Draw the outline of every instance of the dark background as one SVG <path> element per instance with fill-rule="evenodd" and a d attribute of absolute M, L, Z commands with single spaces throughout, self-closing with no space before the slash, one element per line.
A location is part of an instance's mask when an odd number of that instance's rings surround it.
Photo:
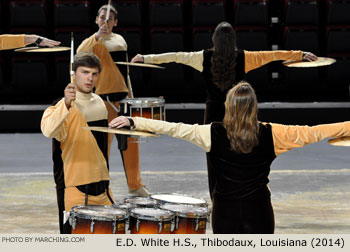
<path fill-rule="evenodd" d="M 238 48 L 247 50 L 298 49 L 312 52 L 320 56 L 336 58 L 337 62 L 333 65 L 315 68 L 287 68 L 279 62 L 274 62 L 247 74 L 247 78 L 256 90 L 259 102 L 349 102 L 350 48 L 350 0 L 222 0 L 170 0 L 166 1 L 146 0 L 116 0 L 112 1 L 119 12 L 118 25 L 115 31 L 123 36 L 128 44 L 129 60 L 137 53 L 158 53 L 174 51 L 198 51 L 212 46 L 211 39 L 212 33 L 218 23 L 225 20 L 231 23 L 236 31 Z M 0 1 L 0 33 L 26 34 L 37 34 L 62 41 L 62 46 L 70 46 L 70 33 L 74 32 L 75 48 L 87 37 L 94 33 L 97 29 L 95 22 L 97 10 L 109 1 L 53 0 L 27 0 L 7 1 Z M 0 104 L 50 104 L 55 98 L 63 96 L 63 90 L 69 81 L 69 51 L 56 53 L 19 53 L 12 50 L 0 51 Z M 203 103 L 205 99 L 203 80 L 199 72 L 189 67 L 178 64 L 165 64 L 166 70 L 131 67 L 131 78 L 135 97 L 151 97 L 164 96 L 166 103 Z M 16 123 L 21 117 L 32 118 L 35 122 L 31 128 L 38 129 L 41 111 L 19 111 L 15 112 L 1 111 L 1 129 L 26 128 Z M 172 117 L 173 110 L 167 113 L 169 120 L 180 120 L 190 122 L 202 122 L 202 110 L 186 111 L 178 111 L 178 116 Z M 344 112 L 336 108 L 332 111 L 322 111 L 322 122 L 345 117 Z M 274 112 L 272 118 L 289 123 L 287 109 Z M 298 123 L 313 123 L 321 121 L 310 120 L 316 113 L 311 109 L 300 121 L 292 121 Z M 266 113 L 270 119 L 271 111 L 265 109 Z M 2 125 L 7 121 L 7 126 Z"/>

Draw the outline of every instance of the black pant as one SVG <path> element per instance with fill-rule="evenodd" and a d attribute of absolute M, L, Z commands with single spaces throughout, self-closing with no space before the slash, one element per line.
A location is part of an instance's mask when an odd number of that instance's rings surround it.
<path fill-rule="evenodd" d="M 267 188 L 264 188 L 248 196 L 241 199 L 231 200 L 223 199 L 217 196 L 214 196 L 212 214 L 212 225 L 214 234 L 270 234 L 274 233 L 274 228 L 275 226 L 273 208 L 271 204 L 270 194 Z"/>
<path fill-rule="evenodd" d="M 63 217 L 63 212 L 65 209 L 64 199 L 64 195 L 65 189 L 63 188 L 58 188 L 56 187 L 57 198 L 59 217 L 59 222 L 60 234 L 70 234 L 71 232 L 71 227 L 68 220 L 64 225 L 63 223 L 64 215 Z"/>

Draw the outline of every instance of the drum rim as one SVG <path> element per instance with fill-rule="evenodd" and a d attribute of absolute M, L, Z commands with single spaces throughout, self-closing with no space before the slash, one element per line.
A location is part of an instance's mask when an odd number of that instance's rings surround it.
<path fill-rule="evenodd" d="M 171 221 L 175 218 L 175 214 L 172 212 L 168 210 L 157 208 L 143 208 L 138 207 L 130 209 L 130 211 L 129 216 L 138 219 L 152 221 Z M 157 217 L 149 215 L 144 215 L 146 214 L 140 215 L 139 214 L 132 212 L 140 209 L 144 209 L 151 210 L 151 209 L 164 211 L 165 212 L 169 215 L 167 216 L 159 216 Z"/>
<path fill-rule="evenodd" d="M 115 208 L 111 206 L 99 205 L 79 205 L 71 208 L 70 212 L 72 216 L 72 217 L 77 218 L 75 217 L 88 220 L 92 220 L 109 221 L 124 220 L 128 218 L 128 213 L 124 210 L 119 208 Z M 121 212 L 120 214 L 112 216 L 89 216 L 86 214 L 75 212 L 73 211 L 76 209 L 81 209 L 84 207 L 96 207 L 102 209 L 111 209 L 116 210 Z"/>
<path fill-rule="evenodd" d="M 207 218 L 210 214 L 209 209 L 205 207 L 195 205 L 185 204 L 168 204 L 168 203 L 160 206 L 161 209 L 167 210 L 175 213 L 176 215 L 177 216 L 187 218 Z M 191 211 L 193 212 L 187 211 L 189 212 L 185 212 L 178 210 L 173 210 L 166 208 L 164 208 L 168 206 L 172 206 L 173 207 L 180 206 L 191 207 L 195 209 L 200 211 L 201 212 Z M 202 211 L 199 210 L 204 210 Z"/>
<path fill-rule="evenodd" d="M 164 98 L 152 97 L 140 97 L 136 98 L 126 98 L 118 102 L 121 103 L 127 104 L 131 107 L 139 108 L 156 107 L 164 107 L 165 101 L 165 99 Z"/>
<path fill-rule="evenodd" d="M 154 199 L 158 201 L 162 204 L 169 203 L 176 204 L 193 205 L 205 207 L 208 207 L 208 204 L 206 200 L 202 198 L 190 196 L 189 195 L 174 193 L 155 193 L 148 196 L 152 199 Z M 163 200 L 154 198 L 155 195 L 167 195 L 180 196 L 190 198 L 192 198 L 203 201 L 203 203 L 190 203 L 172 202 Z"/>
<path fill-rule="evenodd" d="M 146 197 L 134 196 L 130 196 L 132 197 L 124 198 L 124 202 L 123 203 L 131 204 L 133 206 L 131 207 L 136 206 L 141 206 L 139 207 L 146 206 L 144 207 L 149 206 L 156 206 L 158 205 L 158 201 L 157 200 Z M 135 203 L 130 202 L 129 200 L 134 200 L 132 199 L 137 200 L 148 200 L 150 201 L 149 204 Z M 154 204 L 151 203 L 153 202 Z"/>

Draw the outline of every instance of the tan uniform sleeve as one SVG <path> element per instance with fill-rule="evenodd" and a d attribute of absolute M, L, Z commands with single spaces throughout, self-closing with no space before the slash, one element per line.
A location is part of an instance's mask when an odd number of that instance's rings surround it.
<path fill-rule="evenodd" d="M 273 61 L 282 60 L 290 60 L 297 61 L 302 60 L 303 51 L 295 51 L 277 50 L 275 51 L 244 51 L 245 59 L 245 73 L 247 73 L 252 70 L 260 67 Z"/>
<path fill-rule="evenodd" d="M 169 136 L 185 140 L 198 146 L 207 152 L 209 152 L 211 147 L 211 125 L 201 125 L 195 124 L 193 125 L 181 123 L 172 123 L 164 121 L 148 119 L 143 118 L 139 117 L 133 117 L 135 124 L 135 129 L 137 130 L 146 131 L 169 135 Z"/>
<path fill-rule="evenodd" d="M 302 147 L 308 144 L 318 142 L 326 138 L 331 137 L 335 137 L 350 136 L 350 122 L 348 121 L 346 122 L 329 124 L 325 124 L 314 126 L 298 126 L 284 125 L 271 123 L 275 153 L 277 155 L 279 155 L 290 150 L 294 148 Z"/>
<path fill-rule="evenodd" d="M 81 43 L 77 49 L 77 53 L 82 52 L 91 52 L 93 51 L 93 47 L 97 44 L 97 42 L 95 38 L 95 34 L 93 34 L 93 35 L 86 39 Z"/>
<path fill-rule="evenodd" d="M 0 50 L 12 49 L 16 48 L 23 47 L 25 46 L 24 41 L 25 34 L 17 35 L 11 35 L 3 34 L 5 35 L 0 35 Z"/>
<path fill-rule="evenodd" d="M 58 102 L 55 106 L 51 106 L 44 111 L 41 122 L 41 130 L 44 136 L 51 138 L 55 138 L 59 141 L 63 141 L 66 138 L 67 134 L 66 123 L 66 119 L 69 114 L 69 112 L 64 102 L 64 97 L 62 100 Z"/>
<path fill-rule="evenodd" d="M 173 62 L 178 63 L 184 64 L 192 67 L 197 70 L 201 72 L 203 71 L 203 55 L 204 51 L 202 50 L 203 51 L 191 52 L 175 52 L 159 54 L 155 54 L 143 55 L 144 61 L 144 63 L 156 64 L 169 63 Z"/>

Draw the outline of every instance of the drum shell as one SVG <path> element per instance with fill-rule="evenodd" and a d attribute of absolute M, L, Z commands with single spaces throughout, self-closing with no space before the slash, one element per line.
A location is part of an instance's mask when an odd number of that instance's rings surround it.
<path fill-rule="evenodd" d="M 175 234 L 206 234 L 207 218 L 189 218 L 178 216 L 174 217 L 176 218 L 175 222 L 178 222 L 178 228 L 175 228 L 172 233 Z M 198 220 L 198 226 L 197 231 L 195 227 Z"/>
<path fill-rule="evenodd" d="M 206 232 L 207 222 L 209 218 L 209 210 L 205 207 L 201 207 L 193 205 L 177 204 L 164 204 L 159 207 L 162 209 L 173 212 L 175 215 L 175 224 L 173 232 L 175 234 L 205 234 Z"/>
<path fill-rule="evenodd" d="M 137 231 L 137 218 L 133 217 L 130 217 L 129 223 L 130 234 L 170 234 L 172 233 L 171 228 L 172 222 L 170 221 L 162 221 L 161 224 L 161 232 L 159 232 L 159 221 L 144 220 L 140 219 L 139 220 L 140 222 L 139 231 Z"/>
<path fill-rule="evenodd" d="M 74 234 L 113 234 L 113 221 L 104 221 L 88 219 L 84 219 L 82 218 L 76 217 L 77 224 L 75 229 L 71 228 L 71 233 Z M 116 223 L 116 230 L 114 234 L 125 234 L 125 220 L 117 220 Z M 94 231 L 91 233 L 91 222 L 94 221 Z"/>
<path fill-rule="evenodd" d="M 141 117 L 150 119 L 161 120 L 165 120 L 165 105 L 164 107 L 165 102 L 163 98 L 160 98 L 151 97 L 147 98 L 130 98 L 119 101 L 121 114 L 123 114 L 127 116 L 136 117 Z"/>
<path fill-rule="evenodd" d="M 134 208 L 130 210 L 129 223 L 130 234 L 172 234 L 172 229 L 174 225 L 174 220 L 175 214 L 167 210 L 156 208 Z"/>
<path fill-rule="evenodd" d="M 73 234 L 125 234 L 125 227 L 127 220 L 127 212 L 121 209 L 117 209 L 111 206 L 95 205 L 80 205 L 72 207 L 70 214 L 69 221 L 72 227 L 70 232 Z"/>

